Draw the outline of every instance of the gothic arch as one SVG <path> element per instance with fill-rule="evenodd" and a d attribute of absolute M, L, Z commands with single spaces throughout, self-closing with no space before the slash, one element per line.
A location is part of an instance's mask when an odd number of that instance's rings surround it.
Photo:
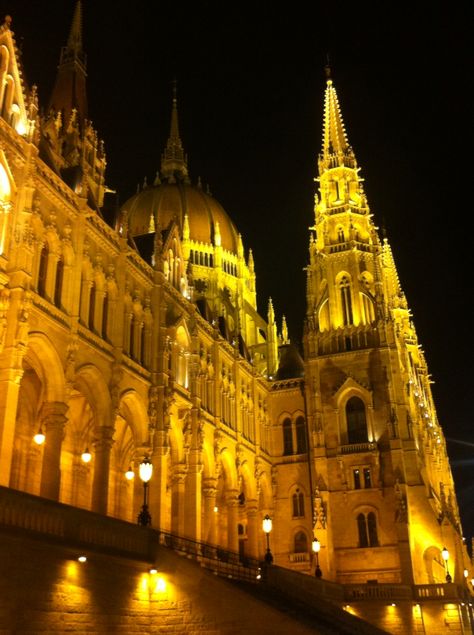
<path fill-rule="evenodd" d="M 373 418 L 373 404 L 372 393 L 349 376 L 335 394 L 333 398 L 333 402 L 339 416 L 339 425 L 338 429 L 339 435 L 339 442 L 342 446 L 348 443 L 348 426 L 346 408 L 349 401 L 354 397 L 359 399 L 364 403 L 367 429 L 367 441 L 371 442 L 375 441 Z"/>
<path fill-rule="evenodd" d="M 102 374 L 97 367 L 91 364 L 85 364 L 77 370 L 74 382 L 74 388 L 83 394 L 93 410 L 96 419 L 95 426 L 108 426 L 113 424 L 112 417 L 112 404 L 109 390 L 106 382 Z"/>
<path fill-rule="evenodd" d="M 65 402 L 65 380 L 63 366 L 56 348 L 45 334 L 38 332 L 30 332 L 28 340 L 28 347 L 26 352 L 24 361 L 33 368 L 41 381 L 43 388 L 42 393 L 43 401 L 54 401 Z"/>

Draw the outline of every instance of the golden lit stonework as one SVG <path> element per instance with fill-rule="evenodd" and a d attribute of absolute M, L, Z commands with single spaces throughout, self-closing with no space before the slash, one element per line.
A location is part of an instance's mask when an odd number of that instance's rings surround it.
<path fill-rule="evenodd" d="M 400 283 L 388 240 L 380 240 L 363 188 L 363 180 L 345 130 L 334 82 L 327 78 L 314 224 L 310 229 L 304 345 L 304 356 L 290 343 L 286 319 L 277 316 L 270 298 L 265 317 L 258 313 L 254 256 L 221 204 L 190 175 L 179 128 L 176 89 L 172 95 L 170 132 L 157 177 L 124 203 L 114 219 L 107 216 L 104 148 L 87 114 L 85 58 L 82 48 L 82 8 L 78 1 L 69 38 L 62 52 L 49 109 L 39 110 L 37 92 L 20 79 L 18 55 L 8 19 L 0 30 L 0 485 L 9 502 L 1 522 L 12 528 L 64 537 L 69 530 L 79 544 L 94 535 L 95 547 L 123 534 L 126 546 L 139 544 L 136 522 L 161 530 L 161 545 L 197 544 L 200 561 L 222 552 L 237 558 L 238 572 L 258 561 L 310 576 L 312 582 L 331 581 L 341 608 L 382 625 L 401 597 L 415 633 L 421 602 L 427 625 L 452 616 L 445 602 L 471 598 L 465 587 L 473 572 L 463 540 L 444 436 L 436 415 L 426 363 Z M 142 572 L 136 596 L 147 603 L 154 593 L 176 593 L 177 582 Z M 75 551 L 65 573 L 85 586 L 91 558 Z M 98 521 L 117 523 L 116 529 L 74 532 Z M 381 588 L 392 600 L 380 619 L 370 609 L 384 598 Z M 258 567 L 251 573 L 259 582 L 264 576 Z M 83 588 L 71 582 L 68 590 Z"/>

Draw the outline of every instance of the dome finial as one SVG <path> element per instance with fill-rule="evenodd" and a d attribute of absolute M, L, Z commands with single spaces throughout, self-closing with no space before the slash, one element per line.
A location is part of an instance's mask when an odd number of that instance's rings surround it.
<path fill-rule="evenodd" d="M 176 181 L 176 177 L 186 180 L 188 177 L 187 160 L 179 133 L 179 128 L 177 104 L 177 81 L 175 78 L 172 83 L 172 107 L 170 128 L 170 132 L 165 150 L 162 156 L 161 167 L 161 171 L 163 178 L 172 182 Z"/>

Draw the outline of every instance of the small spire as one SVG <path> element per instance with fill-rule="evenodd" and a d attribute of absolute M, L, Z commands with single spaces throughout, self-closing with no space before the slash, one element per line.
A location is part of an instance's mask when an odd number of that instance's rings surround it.
<path fill-rule="evenodd" d="M 221 238 L 219 222 L 217 221 L 216 220 L 214 227 L 214 242 L 215 246 L 221 246 Z"/>
<path fill-rule="evenodd" d="M 64 122 L 68 122 L 72 108 L 77 109 L 81 126 L 87 118 L 86 67 L 86 56 L 83 51 L 82 38 L 82 2 L 77 0 L 67 43 L 61 50 L 58 71 L 49 106 L 55 112 L 63 112 Z"/>
<path fill-rule="evenodd" d="M 288 330 L 287 325 L 286 318 L 283 314 L 282 321 L 282 343 L 283 345 L 290 344 L 290 341 L 288 335 Z"/>
<path fill-rule="evenodd" d="M 239 257 L 243 257 L 244 253 L 244 249 L 242 239 L 242 237 L 240 233 L 238 235 L 238 255 Z"/>
<path fill-rule="evenodd" d="M 250 273 L 254 273 L 254 260 L 253 253 L 252 249 L 249 249 L 248 265 Z"/>
<path fill-rule="evenodd" d="M 190 233 L 189 218 L 187 212 L 184 216 L 183 229 L 183 240 L 189 240 L 190 238 Z"/>
<path fill-rule="evenodd" d="M 158 170 L 157 170 L 153 184 L 154 186 L 158 186 L 161 185 L 160 175 Z"/>
<path fill-rule="evenodd" d="M 172 107 L 170 127 L 170 132 L 166 147 L 162 156 L 161 165 L 161 170 L 162 176 L 171 182 L 175 182 L 176 175 L 182 179 L 188 179 L 187 161 L 179 134 L 179 128 L 177 104 L 177 83 L 175 79 L 173 82 L 173 90 Z"/>
<path fill-rule="evenodd" d="M 345 165 L 348 167 L 356 168 L 355 158 L 347 137 L 338 99 L 331 75 L 330 66 L 325 67 L 327 85 L 326 85 L 324 113 L 322 160 L 328 163 L 327 167 L 334 167 L 337 165 Z"/>
<path fill-rule="evenodd" d="M 268 321 L 269 325 L 273 325 L 275 321 L 275 317 L 273 305 L 271 297 L 269 297 L 268 305 L 268 309 L 267 313 L 268 317 Z"/>
<path fill-rule="evenodd" d="M 80 0 L 77 1 L 75 9 L 72 24 L 66 48 L 70 52 L 74 54 L 74 56 L 79 58 L 83 57 L 82 38 L 82 4 Z"/>

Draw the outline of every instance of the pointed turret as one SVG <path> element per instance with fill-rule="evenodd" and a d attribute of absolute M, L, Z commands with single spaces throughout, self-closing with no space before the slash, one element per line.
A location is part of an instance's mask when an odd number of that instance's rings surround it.
<path fill-rule="evenodd" d="M 162 177 L 170 182 L 175 182 L 177 178 L 181 180 L 188 180 L 187 158 L 185 154 L 179 133 L 179 129 L 177 105 L 177 95 L 176 82 L 174 82 L 173 89 L 172 110 L 171 115 L 170 132 L 166 147 L 162 156 L 161 165 L 161 169 Z"/>
<path fill-rule="evenodd" d="M 87 117 L 86 68 L 86 57 L 83 51 L 82 40 L 82 2 L 78 0 L 75 9 L 67 44 L 61 51 L 59 66 L 55 84 L 50 101 L 50 108 L 55 112 L 62 112 L 63 121 L 67 124 L 74 109 L 77 111 L 79 122 L 81 126 Z"/>
<path fill-rule="evenodd" d="M 278 347 L 277 326 L 275 320 L 275 314 L 271 298 L 269 298 L 267 316 L 268 325 L 267 334 L 267 375 L 270 380 L 275 378 L 278 366 Z"/>
<path fill-rule="evenodd" d="M 334 87 L 328 66 L 326 69 L 327 82 L 325 95 L 324 116 L 323 141 L 322 154 L 320 158 L 320 173 L 326 169 L 338 166 L 345 166 L 353 168 L 357 167 L 355 157 L 352 149 L 349 144 L 346 132 L 335 87 Z"/>

